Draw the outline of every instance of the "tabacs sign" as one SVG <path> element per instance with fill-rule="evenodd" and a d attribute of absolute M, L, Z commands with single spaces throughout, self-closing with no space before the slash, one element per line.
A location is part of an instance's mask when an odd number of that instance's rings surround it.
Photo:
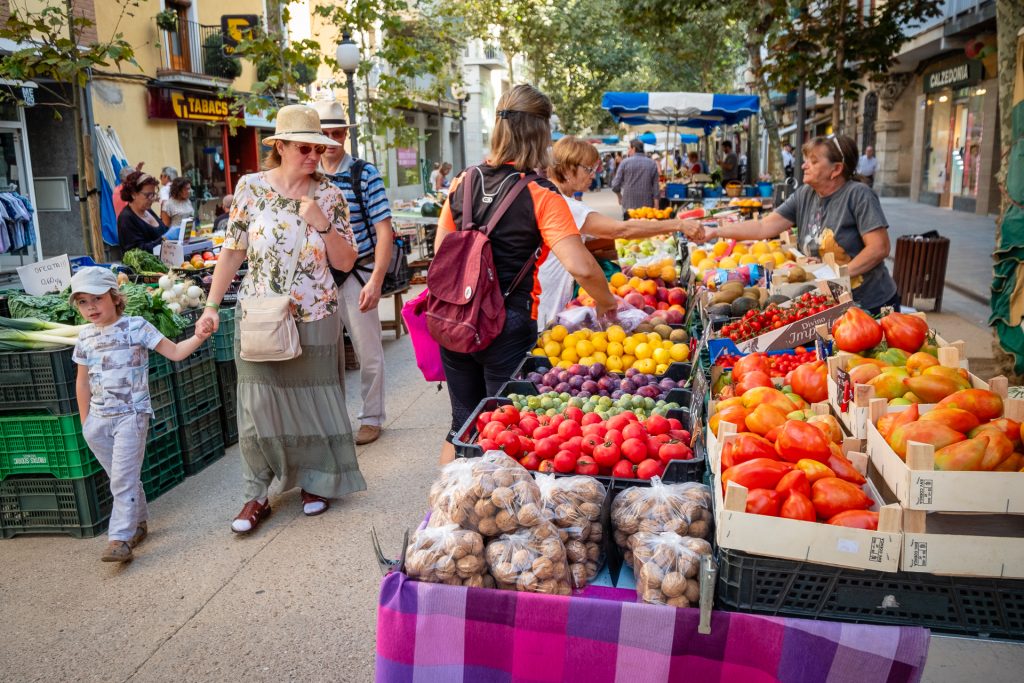
<path fill-rule="evenodd" d="M 221 29 L 223 45 L 223 54 L 228 55 L 233 54 L 238 44 L 243 40 L 252 38 L 253 32 L 259 24 L 259 17 L 255 15 L 221 15 Z"/>
<path fill-rule="evenodd" d="M 149 109 L 148 113 L 150 118 L 172 119 L 190 121 L 217 122 L 225 121 L 230 117 L 229 102 L 214 95 L 190 92 L 166 88 L 150 88 L 149 90 Z"/>
<path fill-rule="evenodd" d="M 965 60 L 964 62 L 929 73 L 924 78 L 924 92 L 929 93 L 946 89 L 956 89 L 978 83 L 982 80 L 983 66 L 979 60 Z"/>

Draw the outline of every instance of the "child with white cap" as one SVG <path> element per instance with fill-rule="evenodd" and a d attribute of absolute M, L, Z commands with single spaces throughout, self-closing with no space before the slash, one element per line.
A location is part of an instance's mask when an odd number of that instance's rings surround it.
<path fill-rule="evenodd" d="M 133 559 L 133 549 L 146 537 L 148 511 L 140 476 L 152 411 L 148 386 L 148 350 L 154 350 L 173 361 L 183 360 L 193 353 L 210 335 L 204 330 L 179 343 L 168 340 L 150 323 L 139 316 L 124 316 L 125 301 L 113 272 L 101 267 L 85 267 L 71 278 L 71 303 L 90 324 L 81 331 L 72 358 L 79 365 L 76 390 L 84 438 L 109 477 L 113 503 L 108 532 L 109 543 L 101 559 L 108 562 L 125 562 Z"/>

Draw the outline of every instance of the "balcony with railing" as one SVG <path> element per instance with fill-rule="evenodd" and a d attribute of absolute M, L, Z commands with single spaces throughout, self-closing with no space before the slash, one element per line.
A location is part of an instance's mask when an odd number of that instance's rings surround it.
<path fill-rule="evenodd" d="M 507 62 L 505 54 L 498 46 L 491 44 L 486 44 L 475 41 L 466 48 L 464 64 L 469 65 L 476 65 L 491 69 L 501 69 L 507 67 Z"/>
<path fill-rule="evenodd" d="M 217 25 L 206 25 L 191 21 L 179 21 L 177 30 L 171 31 L 158 28 L 161 38 L 161 68 L 158 75 L 164 80 L 207 81 L 212 78 L 232 80 L 241 74 L 240 60 L 224 55 L 221 27 Z"/>
<path fill-rule="evenodd" d="M 912 38 L 937 27 L 942 26 L 944 35 L 953 35 L 994 17 L 996 0 L 945 0 L 940 7 L 941 12 L 938 16 L 905 24 L 903 28 L 903 33 L 907 38 Z"/>

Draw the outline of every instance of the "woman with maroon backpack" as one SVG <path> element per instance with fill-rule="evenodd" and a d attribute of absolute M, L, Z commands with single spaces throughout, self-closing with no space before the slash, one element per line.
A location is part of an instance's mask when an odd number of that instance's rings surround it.
<path fill-rule="evenodd" d="M 434 259 L 427 278 L 429 292 L 426 317 L 431 334 L 439 342 L 452 410 L 452 428 L 441 453 L 442 465 L 456 457 L 451 439 L 483 398 L 495 395 L 536 342 L 537 270 L 551 252 L 596 300 L 599 317 L 614 318 L 616 303 L 598 263 L 585 247 L 569 208 L 555 185 L 534 172 L 549 165 L 551 101 L 531 85 L 519 85 L 504 94 L 498 104 L 489 158 L 485 164 L 469 168 L 453 181 L 439 220 Z"/>

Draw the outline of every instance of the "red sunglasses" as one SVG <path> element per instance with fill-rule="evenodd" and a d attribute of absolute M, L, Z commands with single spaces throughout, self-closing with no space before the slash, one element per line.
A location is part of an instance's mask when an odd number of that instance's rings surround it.
<path fill-rule="evenodd" d="M 316 154 L 321 155 L 326 151 L 326 145 L 318 145 L 298 144 L 292 143 L 299 153 L 304 156 L 308 156 L 311 152 L 315 151 Z"/>

